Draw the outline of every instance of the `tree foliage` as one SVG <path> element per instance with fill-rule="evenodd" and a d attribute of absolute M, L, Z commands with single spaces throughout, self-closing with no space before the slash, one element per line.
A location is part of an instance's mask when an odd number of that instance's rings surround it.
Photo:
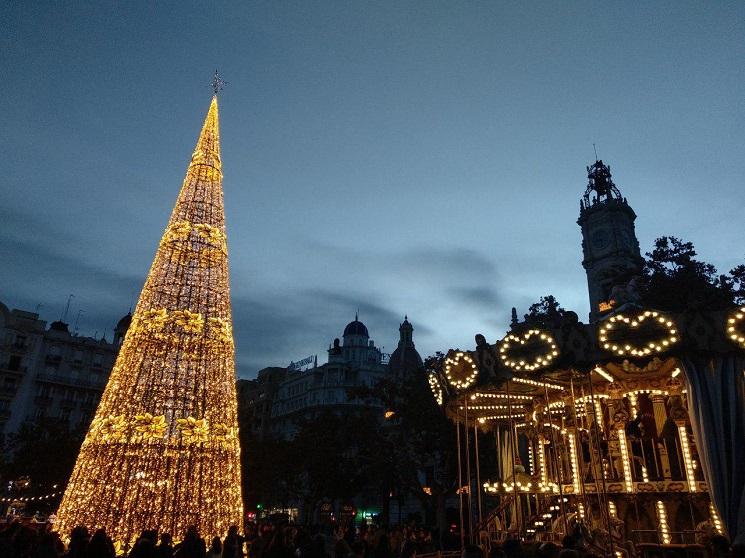
<path fill-rule="evenodd" d="M 531 305 L 528 312 L 524 317 L 525 322 L 529 324 L 542 325 L 558 321 L 565 312 L 564 308 L 562 308 L 558 300 L 552 295 L 541 296 L 538 302 Z"/>
<path fill-rule="evenodd" d="M 65 485 L 71 474 L 85 433 L 80 429 L 70 430 L 67 423 L 48 419 L 35 422 L 24 422 L 18 432 L 8 436 L 3 448 L 5 457 L 2 467 L 2 477 L 8 481 L 23 476 L 28 476 L 33 486 L 51 487 L 56 484 Z"/>
<path fill-rule="evenodd" d="M 651 252 L 647 252 L 644 267 L 644 284 L 641 292 L 643 305 L 663 310 L 681 312 L 691 310 L 714 310 L 728 308 L 737 303 L 745 303 L 745 265 L 740 265 L 731 270 L 729 274 L 719 274 L 714 265 L 699 260 L 693 244 L 672 236 L 664 236 L 656 239 Z"/>

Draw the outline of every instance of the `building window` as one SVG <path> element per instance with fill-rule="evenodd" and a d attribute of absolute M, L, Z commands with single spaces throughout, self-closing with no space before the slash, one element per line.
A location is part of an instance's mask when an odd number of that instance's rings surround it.
<path fill-rule="evenodd" d="M 19 371 L 21 367 L 21 357 L 17 355 L 11 355 L 9 361 L 8 365 L 8 369 L 12 371 Z"/>
<path fill-rule="evenodd" d="M 50 385 L 46 384 L 41 384 L 37 390 L 37 394 L 38 396 L 49 397 L 52 395 L 52 388 Z"/>
<path fill-rule="evenodd" d="M 18 349 L 22 349 L 26 347 L 26 343 L 27 339 L 26 336 L 22 335 L 16 335 L 14 345 L 14 347 Z"/>

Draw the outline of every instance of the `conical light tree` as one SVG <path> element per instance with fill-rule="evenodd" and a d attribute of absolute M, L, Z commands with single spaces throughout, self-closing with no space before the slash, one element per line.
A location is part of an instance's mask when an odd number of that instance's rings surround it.
<path fill-rule="evenodd" d="M 142 291 L 128 331 L 80 453 L 58 511 L 57 530 L 65 537 L 77 524 L 91 528 L 105 528 L 114 541 L 128 547 L 143 529 L 156 529 L 180 539 L 188 525 L 196 525 L 204 537 L 223 535 L 231 524 L 242 525 L 240 450 L 238 440 L 233 338 L 224 214 L 217 97 L 213 97 L 182 187 Z"/>

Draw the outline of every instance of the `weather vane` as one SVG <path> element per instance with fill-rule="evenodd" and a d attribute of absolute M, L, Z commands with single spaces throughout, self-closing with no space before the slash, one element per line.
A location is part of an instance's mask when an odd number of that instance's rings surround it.
<path fill-rule="evenodd" d="M 220 75 L 216 69 L 211 83 L 215 96 L 228 84 Z"/>

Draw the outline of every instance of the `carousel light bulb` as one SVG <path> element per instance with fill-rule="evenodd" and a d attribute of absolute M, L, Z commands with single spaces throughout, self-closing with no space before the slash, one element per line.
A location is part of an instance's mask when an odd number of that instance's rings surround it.
<path fill-rule="evenodd" d="M 575 437 L 573 433 L 568 433 L 568 438 L 570 450 L 570 460 L 572 477 L 572 481 L 575 495 L 580 493 L 580 483 L 578 466 L 577 459 L 577 450 Z"/>
<path fill-rule="evenodd" d="M 633 492 L 633 482 L 628 449 L 625 432 L 622 428 L 617 430 L 618 435 L 619 445 L 621 453 L 625 487 L 627 492 Z"/>
<path fill-rule="evenodd" d="M 709 508 L 710 516 L 713 524 L 718 534 L 723 534 L 723 527 L 720 519 L 714 506 L 713 502 L 709 502 Z"/>
<path fill-rule="evenodd" d="M 696 492 L 695 473 L 686 429 L 684 425 L 679 425 L 678 429 L 681 445 L 681 449 L 683 454 L 686 473 L 689 490 L 691 492 Z"/>
<path fill-rule="evenodd" d="M 657 516 L 659 524 L 659 530 L 663 544 L 670 544 L 671 538 L 668 524 L 667 519 L 666 510 L 663 502 L 659 500 L 656 503 L 657 512 Z"/>

